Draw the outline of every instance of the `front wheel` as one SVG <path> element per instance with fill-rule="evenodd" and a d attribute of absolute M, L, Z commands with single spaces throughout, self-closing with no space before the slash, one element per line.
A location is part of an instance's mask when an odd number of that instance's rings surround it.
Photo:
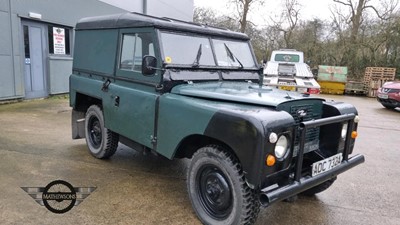
<path fill-rule="evenodd" d="M 103 113 L 99 106 L 95 105 L 91 105 L 88 109 L 86 113 L 85 120 L 85 130 L 86 142 L 89 150 L 91 154 L 97 158 L 103 159 L 111 157 L 117 150 L 119 135 L 104 127 L 104 120 Z"/>
<path fill-rule="evenodd" d="M 217 146 L 208 146 L 199 149 L 194 155 L 188 171 L 187 183 L 190 200 L 195 211 L 200 220 L 205 224 L 253 224 L 257 217 L 259 211 L 260 205 L 255 191 L 249 188 L 247 184 L 240 164 L 232 154 Z"/>

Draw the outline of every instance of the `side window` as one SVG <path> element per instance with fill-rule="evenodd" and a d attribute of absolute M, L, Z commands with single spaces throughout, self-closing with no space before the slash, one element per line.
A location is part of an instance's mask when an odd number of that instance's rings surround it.
<path fill-rule="evenodd" d="M 142 60 L 143 56 L 150 55 L 154 56 L 154 46 L 152 37 L 150 33 L 138 33 L 134 34 L 124 34 L 122 38 L 122 46 L 121 50 L 119 68 L 123 70 L 128 70 L 137 72 L 141 72 L 141 68 Z"/>
<path fill-rule="evenodd" d="M 120 61 L 120 69 L 128 70 L 132 70 L 133 66 L 133 60 L 134 56 L 133 52 L 135 45 L 135 38 L 137 37 L 130 35 L 124 35 L 122 41 L 122 47 Z"/>

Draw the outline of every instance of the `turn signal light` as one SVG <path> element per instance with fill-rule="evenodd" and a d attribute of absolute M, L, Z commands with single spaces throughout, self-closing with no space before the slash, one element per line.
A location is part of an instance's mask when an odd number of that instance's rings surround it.
<path fill-rule="evenodd" d="M 358 135 L 357 131 L 353 131 L 351 134 L 351 136 L 354 140 Z"/>
<path fill-rule="evenodd" d="M 274 165 L 275 165 L 276 161 L 276 160 L 275 156 L 271 155 L 268 155 L 265 162 L 267 166 L 271 166 L 270 167 Z"/>

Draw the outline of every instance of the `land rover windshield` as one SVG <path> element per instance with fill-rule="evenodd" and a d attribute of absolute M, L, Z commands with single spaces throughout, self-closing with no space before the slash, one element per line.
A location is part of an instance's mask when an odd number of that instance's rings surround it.
<path fill-rule="evenodd" d="M 257 67 L 249 45 L 248 41 L 217 38 L 211 38 L 203 36 L 195 36 L 166 32 L 161 32 L 161 37 L 164 62 L 175 66 L 194 67 L 216 67 L 250 69 L 257 69 Z"/>

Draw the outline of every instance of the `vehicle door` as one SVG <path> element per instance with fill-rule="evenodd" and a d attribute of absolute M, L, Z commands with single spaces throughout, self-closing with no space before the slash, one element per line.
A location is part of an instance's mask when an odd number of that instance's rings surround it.
<path fill-rule="evenodd" d="M 161 78 L 161 74 L 157 73 L 153 76 L 144 76 L 141 71 L 142 65 L 142 58 L 146 55 L 151 55 L 159 58 L 157 39 L 154 29 L 145 28 L 139 29 L 124 29 L 120 31 L 119 50 L 116 65 L 115 81 L 106 84 L 107 88 L 106 96 L 103 100 L 106 127 L 128 138 L 148 147 L 152 148 L 155 122 L 156 102 L 159 94 L 156 91 L 156 87 L 160 84 Z"/>

